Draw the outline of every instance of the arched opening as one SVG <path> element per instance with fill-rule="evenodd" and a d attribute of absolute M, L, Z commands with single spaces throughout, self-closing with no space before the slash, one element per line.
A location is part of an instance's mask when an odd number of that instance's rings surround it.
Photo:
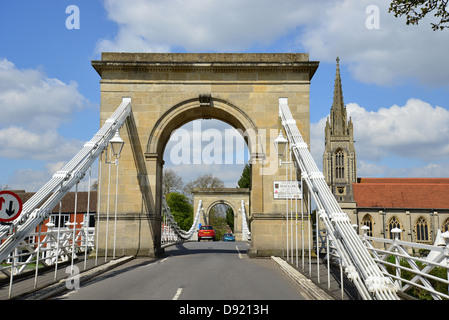
<path fill-rule="evenodd" d="M 157 159 L 159 180 L 156 192 L 156 201 L 163 196 L 161 191 L 163 172 L 168 169 L 172 170 L 182 179 L 184 186 L 192 182 L 197 178 L 205 174 L 210 174 L 223 182 L 222 188 L 235 188 L 246 164 L 250 163 L 252 150 L 257 150 L 256 139 L 257 132 L 256 128 L 248 116 L 237 107 L 225 101 L 211 99 L 208 106 L 202 105 L 201 100 L 192 99 L 179 104 L 172 108 L 160 118 L 150 135 L 147 146 L 147 158 Z M 226 210 L 214 208 L 218 214 L 214 215 L 221 222 L 216 239 L 220 239 L 230 229 L 223 229 L 221 221 L 226 218 Z M 193 198 L 184 189 L 179 191 L 185 195 L 193 204 Z M 227 203 L 230 212 L 235 213 L 235 208 Z M 210 186 L 195 186 L 201 188 L 205 188 Z M 192 214 L 197 211 L 194 206 Z M 213 204 L 219 208 L 221 204 Z"/>
<path fill-rule="evenodd" d="M 209 220 L 209 224 L 213 226 L 216 234 L 216 241 L 222 240 L 224 235 L 228 233 L 234 234 L 234 227 L 235 223 L 234 220 L 236 215 L 234 214 L 235 210 L 229 202 L 223 200 L 219 200 L 212 204 L 207 210 L 207 215 Z"/>

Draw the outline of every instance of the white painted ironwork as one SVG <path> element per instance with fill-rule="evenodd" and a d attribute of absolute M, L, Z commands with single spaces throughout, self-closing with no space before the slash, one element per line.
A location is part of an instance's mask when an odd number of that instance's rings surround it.
<path fill-rule="evenodd" d="M 428 292 L 434 300 L 449 299 L 449 294 L 436 290 L 432 282 L 445 284 L 446 289 L 449 289 L 449 232 L 442 233 L 438 230 L 436 240 L 434 245 L 402 241 L 399 236 L 401 230 L 396 228 L 390 231 L 395 235 L 395 239 L 375 238 L 367 235 L 368 228 L 363 228 L 364 233 L 361 237 L 363 242 L 373 255 L 385 276 L 391 278 L 398 290 L 402 292 L 405 292 L 414 286 Z M 446 272 L 446 279 L 435 276 L 429 273 L 436 268 L 443 268 Z M 402 275 L 402 270 L 414 276 L 410 279 L 405 279 Z M 427 256 L 415 256 L 419 252 L 427 252 Z M 387 268 L 388 267 L 394 270 L 394 274 L 388 273 Z"/>
<path fill-rule="evenodd" d="M 120 105 L 100 129 L 64 167 L 53 175 L 51 179 L 27 201 L 23 205 L 22 212 L 19 217 L 10 223 L 0 225 L 0 262 L 8 260 L 12 263 L 9 271 L 11 288 L 14 274 L 23 270 L 28 262 L 36 258 L 38 263 L 47 264 L 55 264 L 57 269 L 58 261 L 64 261 L 69 255 L 73 262 L 76 252 L 87 251 L 93 243 L 92 229 L 83 226 L 77 230 L 75 220 L 72 228 L 68 229 L 58 228 L 51 228 L 45 233 L 41 233 L 41 224 L 49 218 L 52 211 L 57 205 L 61 206 L 61 202 L 65 195 L 83 179 L 89 169 L 89 184 L 90 182 L 90 169 L 92 165 L 108 146 L 109 142 L 124 123 L 131 112 L 131 98 L 123 98 Z M 28 243 L 26 240 L 36 236 L 35 229 L 39 229 L 38 243 Z M 75 199 L 75 219 L 77 209 Z M 8 273 L 4 267 L 1 272 Z M 17 260 L 26 260 L 21 263 Z M 45 237 L 41 241 L 41 236 Z M 36 266 L 36 276 L 38 271 Z"/>
<path fill-rule="evenodd" d="M 248 219 L 246 211 L 245 202 L 244 200 L 241 200 L 241 209 L 240 209 L 242 217 L 242 241 L 247 241 L 251 240 L 251 233 L 248 226 L 247 219 Z"/>
<path fill-rule="evenodd" d="M 323 176 L 312 157 L 301 135 L 288 106 L 288 98 L 279 98 L 279 115 L 289 143 L 292 154 L 292 159 L 301 171 L 301 183 L 305 183 L 317 207 L 317 222 L 323 222 L 329 236 L 339 255 L 348 277 L 354 284 L 363 299 L 368 300 L 399 300 L 393 282 L 383 274 L 371 255 L 351 225 L 348 215 L 342 211 L 338 203 L 332 194 Z"/>
<path fill-rule="evenodd" d="M 186 241 L 191 239 L 196 234 L 198 227 L 200 216 L 201 211 L 203 208 L 202 204 L 202 200 L 199 201 L 198 209 L 191 227 L 188 231 L 183 230 L 180 228 L 175 220 L 167 203 L 165 196 L 163 196 L 162 203 L 162 216 L 163 220 L 161 240 L 163 244 L 169 243 Z"/>

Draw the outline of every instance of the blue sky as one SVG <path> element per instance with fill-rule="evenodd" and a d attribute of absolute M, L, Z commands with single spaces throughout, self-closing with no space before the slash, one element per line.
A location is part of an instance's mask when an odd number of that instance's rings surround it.
<path fill-rule="evenodd" d="M 311 151 L 317 163 L 321 165 L 324 142 L 324 122 L 331 107 L 337 51 L 340 58 L 344 100 L 354 123 L 359 176 L 406 176 L 449 177 L 449 45 L 449 31 L 432 32 L 428 18 L 417 26 L 406 26 L 404 18 L 396 18 L 387 12 L 389 1 L 341 0 L 304 1 L 296 0 L 231 0 L 227 1 L 209 0 L 126 0 L 39 0 L 18 0 L 2 3 L 0 13 L 0 107 L 3 112 L 0 122 L 0 185 L 13 189 L 37 190 L 99 129 L 100 78 L 91 65 L 91 60 L 99 59 L 101 51 L 164 52 L 308 52 L 311 60 L 320 61 L 320 67 L 312 80 L 310 100 L 311 116 Z M 66 29 L 66 7 L 75 4 L 80 10 L 80 29 Z M 231 168 L 209 167 L 215 172 L 220 172 L 228 186 L 234 186 L 242 167 Z M 378 29 L 366 28 L 372 17 L 378 18 Z M 379 15 L 367 10 L 372 3 L 379 9 Z M 199 171 L 190 170 L 191 175 L 182 177 L 186 183 Z"/>

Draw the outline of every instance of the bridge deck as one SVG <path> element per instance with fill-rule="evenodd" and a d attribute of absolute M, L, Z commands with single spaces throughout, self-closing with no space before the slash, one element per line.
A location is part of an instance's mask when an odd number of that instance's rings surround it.
<path fill-rule="evenodd" d="M 292 266 L 298 272 L 303 274 L 306 278 L 310 278 L 313 283 L 337 300 L 341 299 L 340 271 L 339 267 L 331 266 L 330 287 L 328 291 L 327 272 L 327 264 L 320 261 L 320 275 L 321 283 L 318 283 L 317 273 L 316 258 L 312 258 L 311 264 L 311 277 L 309 277 L 309 267 L 308 256 L 304 261 L 304 271 L 302 268 L 302 262 L 300 258 L 297 270 L 296 267 L 296 259 Z M 12 291 L 12 298 L 16 299 L 33 291 L 34 281 L 34 272 L 30 272 L 29 276 L 23 276 L 14 280 Z M 54 284 L 54 268 L 50 268 L 41 272 L 38 279 L 38 288 L 44 288 Z M 345 275 L 343 275 L 344 283 L 344 300 L 357 300 L 360 299 L 354 286 L 350 283 Z M 0 300 L 4 300 L 8 299 L 9 281 L 4 275 L 0 279 Z M 57 273 L 57 281 L 60 281 L 68 277 L 68 273 L 66 273 L 66 266 L 60 266 Z M 74 263 L 79 269 L 82 274 L 84 271 L 84 258 L 82 257 Z M 95 259 L 87 259 L 86 270 L 95 270 Z M 104 268 L 104 259 L 98 259 L 99 268 Z"/>

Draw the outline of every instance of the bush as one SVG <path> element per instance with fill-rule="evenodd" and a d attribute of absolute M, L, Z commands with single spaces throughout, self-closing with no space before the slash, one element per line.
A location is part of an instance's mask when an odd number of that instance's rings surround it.
<path fill-rule="evenodd" d="M 407 294 L 419 299 L 426 300 L 433 300 L 431 294 L 426 290 L 413 286 L 405 292 Z M 447 295 L 448 293 L 448 286 L 440 281 L 429 279 L 428 280 L 436 291 L 440 292 Z M 436 267 L 428 274 L 442 279 L 447 280 L 447 269 L 443 267 Z M 401 278 L 407 280 L 411 280 L 415 276 L 414 272 L 407 270 L 401 269 Z M 390 266 L 389 265 L 385 267 L 389 273 L 396 276 L 396 267 Z M 406 259 L 402 258 L 400 261 L 400 265 L 404 267 L 411 268 L 410 265 Z M 395 263 L 395 257 L 392 255 L 390 255 L 386 262 Z M 415 262 L 421 271 L 426 265 L 420 262 Z M 422 285 L 421 280 L 416 283 Z"/>

